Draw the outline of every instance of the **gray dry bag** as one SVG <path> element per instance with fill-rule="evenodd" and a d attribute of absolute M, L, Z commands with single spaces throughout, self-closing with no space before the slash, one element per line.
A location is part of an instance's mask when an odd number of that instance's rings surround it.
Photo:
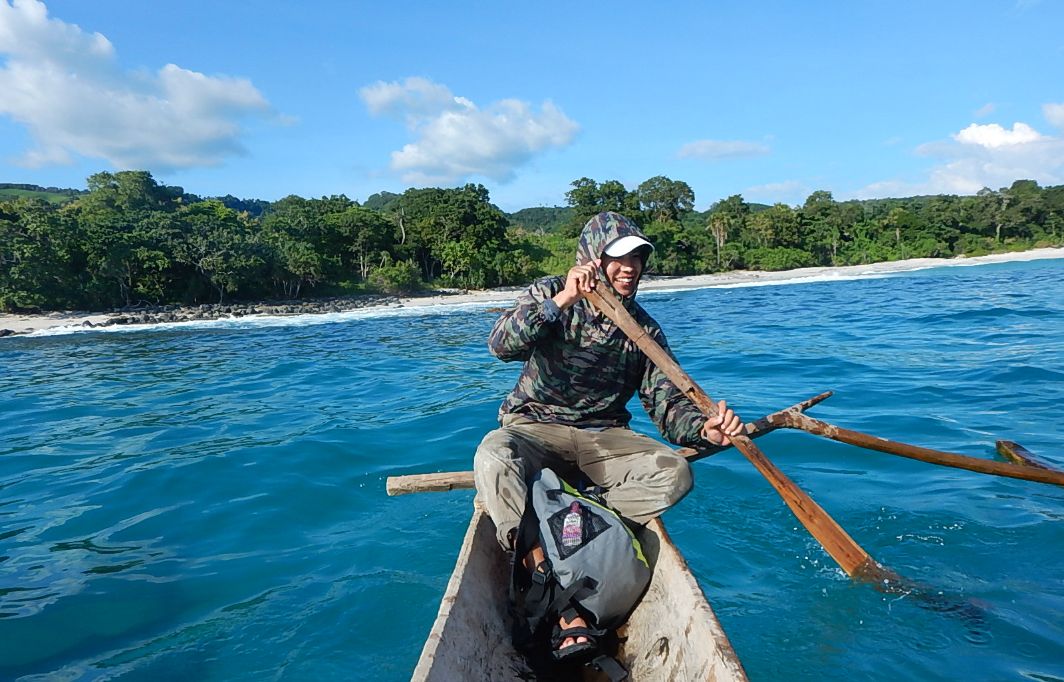
<path fill-rule="evenodd" d="M 612 630 L 623 624 L 649 584 L 651 570 L 638 541 L 626 523 L 596 495 L 576 490 L 549 469 L 543 469 L 530 484 L 528 503 L 516 537 L 511 596 L 514 607 L 514 642 L 535 663 L 536 659 L 570 663 L 599 662 L 608 659 Z M 589 640 L 586 646 L 559 648 L 559 642 L 574 635 L 572 629 L 561 630 L 558 623 L 563 614 L 569 622 L 579 613 L 590 625 L 578 633 Z M 521 562 L 537 541 L 542 546 L 547 560 L 530 573 Z"/>

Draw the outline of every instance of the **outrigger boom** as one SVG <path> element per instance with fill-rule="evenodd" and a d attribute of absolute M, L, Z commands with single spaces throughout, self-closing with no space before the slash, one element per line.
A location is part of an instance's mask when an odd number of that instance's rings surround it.
<path fill-rule="evenodd" d="M 843 428 L 804 414 L 806 410 L 832 396 L 833 391 L 826 391 L 789 407 L 765 416 L 745 426 L 747 437 L 755 439 L 781 428 L 795 429 L 860 447 L 936 464 L 1018 479 L 1064 486 L 1064 472 L 1040 461 L 1035 455 L 1021 445 L 1009 440 L 996 440 L 996 451 L 1011 462 L 1002 462 L 966 456 L 898 442 Z M 386 482 L 387 494 L 391 496 L 420 492 L 437 492 L 474 488 L 473 471 L 418 474 L 388 477 Z M 685 448 L 677 450 L 691 462 L 716 455 L 729 447 Z"/>

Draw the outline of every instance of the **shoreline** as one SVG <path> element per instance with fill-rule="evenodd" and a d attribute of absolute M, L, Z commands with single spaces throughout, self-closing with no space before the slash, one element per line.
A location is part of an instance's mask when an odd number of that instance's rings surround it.
<path fill-rule="evenodd" d="M 176 324 L 248 317 L 310 315 L 380 308 L 412 308 L 497 303 L 509 305 L 524 287 L 508 287 L 488 290 L 441 290 L 410 297 L 380 296 L 345 297 L 300 301 L 212 304 L 189 307 L 172 305 L 118 312 L 60 311 L 36 314 L 0 314 L 0 336 L 19 336 L 61 328 L 73 332 L 117 325 L 129 327 L 157 324 Z M 726 286 L 773 284 L 896 273 L 937 267 L 1053 259 L 1064 259 L 1064 247 L 1060 247 L 969 257 L 912 259 L 851 266 L 823 266 L 781 271 L 752 271 L 740 270 L 723 273 L 673 277 L 649 277 L 640 282 L 640 291 L 682 290 Z"/>

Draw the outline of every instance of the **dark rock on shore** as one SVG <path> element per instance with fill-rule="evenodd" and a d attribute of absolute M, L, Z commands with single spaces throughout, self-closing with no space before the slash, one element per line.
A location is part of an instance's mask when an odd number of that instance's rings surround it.
<path fill-rule="evenodd" d="M 106 320 L 96 323 L 86 320 L 80 324 L 85 328 L 95 328 L 118 325 L 174 323 L 193 321 L 202 321 L 258 315 L 285 316 L 312 314 L 336 313 L 378 306 L 398 305 L 401 300 L 397 296 L 368 294 L 357 296 L 335 297 L 305 300 L 283 300 L 184 306 L 173 304 L 155 306 L 146 305 L 115 308 L 101 313 L 109 316 Z M 424 291 L 423 295 L 444 295 L 463 292 L 459 290 Z M 29 332 L 18 332 L 4 328 L 0 333 L 0 337 Z M 86 316 L 102 314 L 83 311 Z M 79 324 L 73 320 L 69 324 Z"/>
<path fill-rule="evenodd" d="M 166 305 L 162 306 L 136 306 L 112 309 L 112 316 L 102 325 L 129 324 L 152 324 L 210 320 L 258 315 L 284 316 L 343 312 L 371 307 L 398 303 L 399 299 L 393 296 L 366 295 L 360 296 L 305 300 L 267 301 L 248 303 L 206 304 L 195 306 Z"/>
<path fill-rule="evenodd" d="M 366 295 L 354 297 L 337 297 L 324 299 L 256 302 L 257 303 L 205 304 L 194 306 L 136 306 L 113 309 L 110 318 L 99 326 L 169 323 L 210 320 L 258 315 L 284 316 L 343 312 L 375 306 L 395 304 L 400 300 L 393 296 Z"/>

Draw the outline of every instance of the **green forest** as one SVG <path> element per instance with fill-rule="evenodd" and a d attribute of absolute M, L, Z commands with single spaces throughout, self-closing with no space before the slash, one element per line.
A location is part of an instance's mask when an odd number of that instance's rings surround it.
<path fill-rule="evenodd" d="M 604 210 L 616 210 L 638 221 L 657 248 L 648 272 L 659 275 L 688 275 L 740 269 L 779 270 L 818 265 L 849 265 L 922 257 L 970 256 L 1064 244 L 1064 186 L 1042 187 L 1032 180 L 1019 180 L 1006 188 L 982 190 L 975 196 L 942 195 L 837 202 L 829 191 L 814 191 L 801 206 L 754 204 L 737 194 L 718 200 L 705 212 L 694 211 L 695 195 L 687 183 L 658 175 L 629 190 L 617 180 L 575 179 L 566 193 L 567 207 L 528 208 L 508 215 L 491 203 L 487 188 L 475 183 L 458 188 L 411 188 L 400 194 L 381 192 L 360 203 L 342 195 L 308 199 L 293 195 L 274 202 L 223 197 L 203 198 L 158 182 L 146 171 L 100 172 L 88 177 L 86 191 L 0 183 L 0 310 L 108 309 L 135 305 L 305 298 L 366 293 L 412 293 L 427 287 L 483 288 L 525 284 L 539 276 L 564 273 L 572 264 L 579 230 L 588 217 Z"/>

